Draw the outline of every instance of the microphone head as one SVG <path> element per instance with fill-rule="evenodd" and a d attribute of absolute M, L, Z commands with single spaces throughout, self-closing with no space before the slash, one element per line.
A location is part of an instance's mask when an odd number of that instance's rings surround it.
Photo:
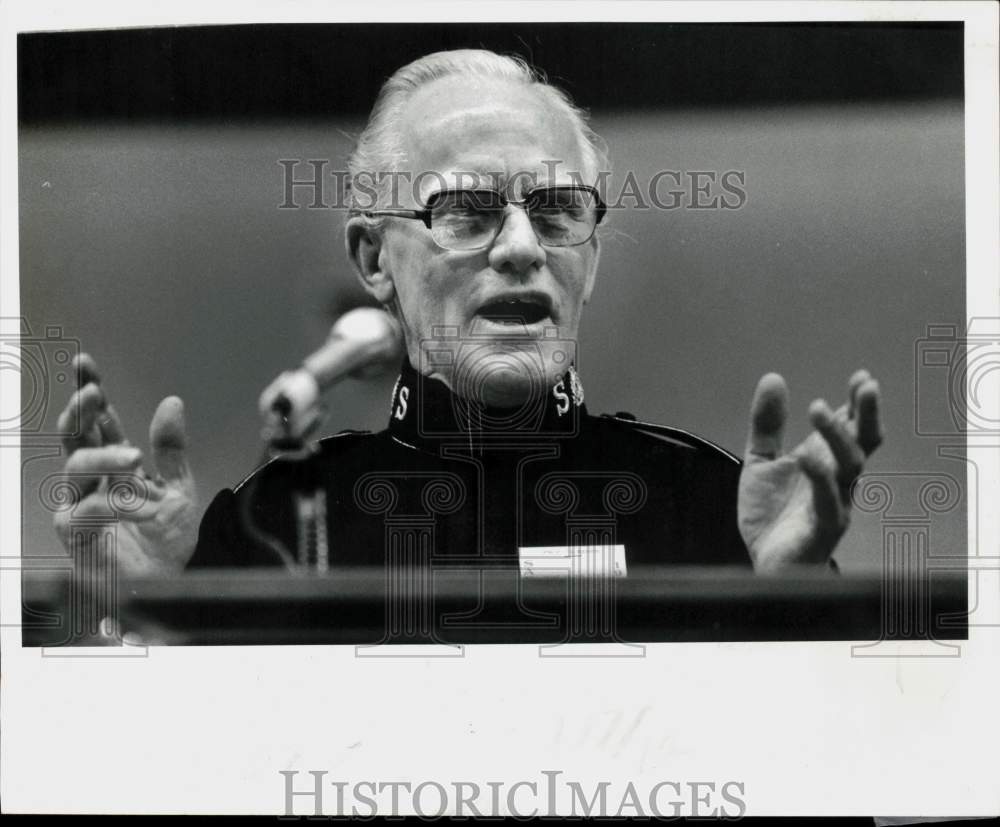
<path fill-rule="evenodd" d="M 365 343 L 370 350 L 371 357 L 364 366 L 352 372 L 351 376 L 358 378 L 372 378 L 391 370 L 398 370 L 404 351 L 404 343 L 401 329 L 397 321 L 387 312 L 381 309 L 368 307 L 361 307 L 348 312 L 339 318 L 331 329 L 330 336 Z"/>

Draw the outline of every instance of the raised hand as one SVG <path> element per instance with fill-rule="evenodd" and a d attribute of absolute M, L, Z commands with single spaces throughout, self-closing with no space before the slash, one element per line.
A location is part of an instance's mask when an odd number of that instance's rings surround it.
<path fill-rule="evenodd" d="M 155 477 L 142 470 L 143 453 L 129 443 L 116 410 L 108 402 L 93 359 L 82 353 L 73 364 L 80 378 L 79 387 L 60 416 L 59 426 L 68 455 L 63 477 L 73 505 L 55 514 L 55 527 L 64 545 L 71 550 L 93 532 L 74 532 L 74 520 L 79 525 L 105 522 L 116 525 L 114 548 L 119 571 L 128 575 L 179 572 L 188 561 L 196 544 L 199 517 L 194 483 L 185 455 L 187 444 L 182 400 L 170 396 L 160 402 L 151 422 L 149 434 Z M 104 548 L 90 548 L 84 554 L 106 553 Z"/>
<path fill-rule="evenodd" d="M 783 453 L 783 435 L 788 416 L 788 389 L 781 375 L 767 373 L 757 385 L 751 409 L 750 431 L 739 488 L 738 505 L 739 528 L 757 571 L 774 572 L 799 564 L 826 565 L 849 523 L 851 486 L 862 471 L 865 460 L 883 440 L 879 417 L 879 385 L 866 371 L 858 371 L 850 378 L 847 403 L 834 411 L 821 398 L 810 404 L 809 415 L 815 430 L 791 452 Z"/>

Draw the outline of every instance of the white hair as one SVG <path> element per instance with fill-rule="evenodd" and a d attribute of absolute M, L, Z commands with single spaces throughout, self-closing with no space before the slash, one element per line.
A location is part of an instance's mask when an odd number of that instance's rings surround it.
<path fill-rule="evenodd" d="M 584 163 L 581 173 L 593 180 L 608 164 L 606 144 L 589 126 L 587 113 L 575 105 L 566 93 L 548 83 L 543 73 L 532 67 L 520 57 L 500 55 L 483 49 L 459 49 L 428 54 L 398 69 L 383 85 L 372 109 L 367 123 L 348 162 L 348 169 L 352 181 L 360 181 L 359 176 L 367 176 L 367 190 L 362 204 L 355 186 L 350 191 L 350 215 L 372 207 L 372 190 L 376 191 L 376 204 L 383 205 L 391 187 L 389 176 L 376 177 L 381 173 L 398 171 L 405 158 L 405 150 L 399 128 L 401 114 L 406 104 L 418 89 L 435 80 L 451 76 L 474 76 L 506 80 L 521 84 L 538 92 L 555 108 L 566 113 L 578 134 L 579 147 Z"/>

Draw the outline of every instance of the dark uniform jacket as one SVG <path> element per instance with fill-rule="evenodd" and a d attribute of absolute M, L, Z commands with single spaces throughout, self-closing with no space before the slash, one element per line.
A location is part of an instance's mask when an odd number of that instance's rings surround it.
<path fill-rule="evenodd" d="M 406 363 L 395 387 L 388 429 L 377 433 L 347 431 L 320 441 L 305 451 L 272 459 L 234 489 L 220 491 L 205 513 L 191 566 L 253 566 L 304 563 L 317 567 L 406 564 L 467 568 L 532 566 L 573 549 L 591 549 L 591 565 L 613 567 L 621 574 L 644 564 L 751 565 L 737 528 L 736 506 L 740 461 L 731 454 L 685 431 L 635 421 L 628 415 L 590 416 L 583 403 L 583 390 L 572 368 L 548 394 L 514 410 L 485 409 L 452 394 L 442 382 L 421 376 Z"/>

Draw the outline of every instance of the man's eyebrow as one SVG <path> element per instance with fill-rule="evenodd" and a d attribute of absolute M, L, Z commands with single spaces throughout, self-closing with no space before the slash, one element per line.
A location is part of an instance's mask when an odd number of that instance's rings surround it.
<path fill-rule="evenodd" d="M 454 169 L 444 173 L 425 173 L 419 176 L 420 189 L 428 194 L 457 187 L 464 189 L 501 189 L 497 182 L 502 182 L 505 176 L 503 172 L 489 171 L 469 168 Z"/>
<path fill-rule="evenodd" d="M 500 192 L 517 199 L 535 189 L 579 185 L 583 183 L 583 178 L 579 173 L 573 172 L 558 174 L 554 177 L 545 172 L 541 173 L 530 170 L 522 170 L 511 173 L 496 170 L 490 171 L 483 167 L 477 168 L 471 164 L 467 167 L 446 172 L 421 175 L 419 196 L 424 200 L 428 199 L 436 193 L 457 188 L 465 189 L 491 190 Z M 512 185 L 516 185 L 516 192 L 510 192 Z"/>

